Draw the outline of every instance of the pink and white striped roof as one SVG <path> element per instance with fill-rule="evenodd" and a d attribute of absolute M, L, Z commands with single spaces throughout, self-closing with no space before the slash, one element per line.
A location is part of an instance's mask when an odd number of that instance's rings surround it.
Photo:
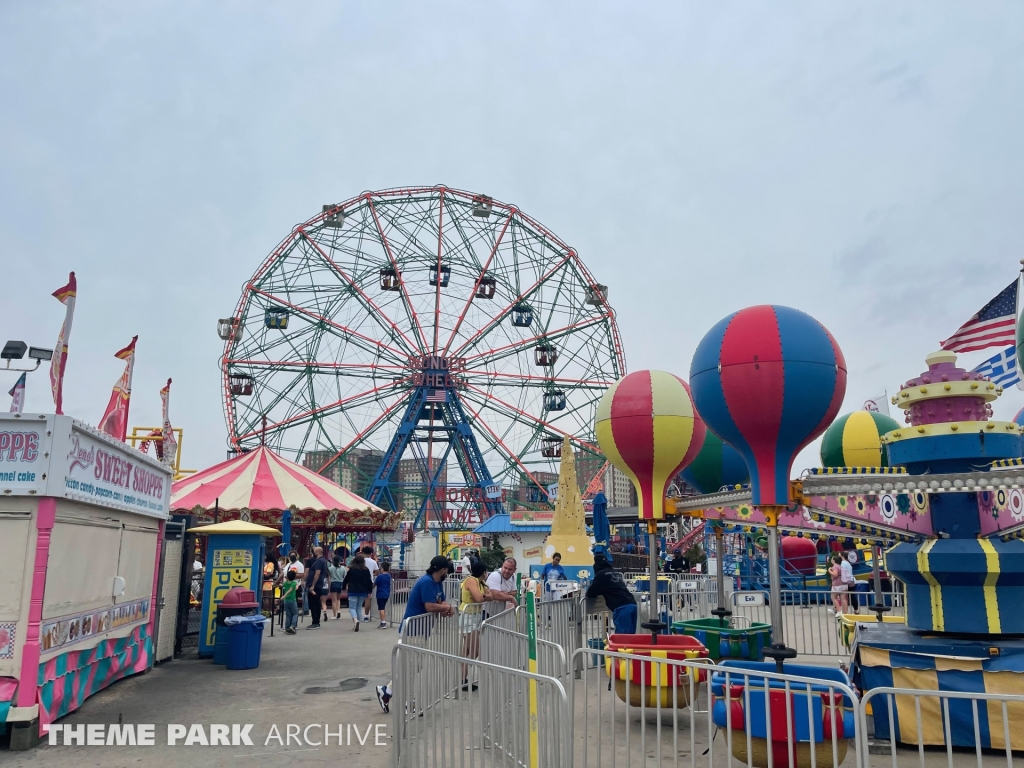
<path fill-rule="evenodd" d="M 263 446 L 172 484 L 171 511 L 191 511 L 197 506 L 212 510 L 219 499 L 219 509 L 225 512 L 247 509 L 254 511 L 281 511 L 291 508 L 301 512 L 323 511 L 383 511 L 364 499 L 310 470 L 280 457 Z"/>

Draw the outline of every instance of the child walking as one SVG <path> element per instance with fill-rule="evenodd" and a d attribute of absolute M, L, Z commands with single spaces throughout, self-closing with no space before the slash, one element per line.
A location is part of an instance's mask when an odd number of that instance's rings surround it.
<path fill-rule="evenodd" d="M 288 570 L 286 579 L 282 585 L 281 597 L 284 608 L 285 618 L 285 632 L 288 634 L 296 634 L 296 628 L 298 615 L 297 591 L 298 585 L 296 569 Z"/>
<path fill-rule="evenodd" d="M 389 599 L 391 590 L 392 578 L 390 574 L 390 563 L 385 561 L 380 564 L 380 573 L 375 577 L 374 584 L 376 591 L 377 604 L 380 620 L 379 629 L 386 629 L 388 625 L 386 621 L 386 605 Z"/>

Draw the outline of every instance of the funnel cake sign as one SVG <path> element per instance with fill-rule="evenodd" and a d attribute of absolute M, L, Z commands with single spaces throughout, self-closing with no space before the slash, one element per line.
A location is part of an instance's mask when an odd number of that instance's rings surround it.
<path fill-rule="evenodd" d="M 33 495 L 62 497 L 97 505 L 164 518 L 169 508 L 171 474 L 164 465 L 119 441 L 67 416 L 16 414 L 0 414 L 0 494 L 27 496 Z"/>

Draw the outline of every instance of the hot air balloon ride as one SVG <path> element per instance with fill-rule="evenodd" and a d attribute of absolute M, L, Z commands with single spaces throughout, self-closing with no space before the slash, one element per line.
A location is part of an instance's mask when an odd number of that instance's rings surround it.
<path fill-rule="evenodd" d="M 666 490 L 675 476 L 694 459 L 703 444 L 706 430 L 703 420 L 696 412 L 687 383 L 671 373 L 643 370 L 629 374 L 612 385 L 603 396 L 598 406 L 595 422 L 597 440 L 605 456 L 631 479 L 637 491 L 640 519 L 646 521 L 649 538 L 651 602 L 650 621 L 641 626 L 655 634 L 664 630 L 666 626 L 657 619 L 656 605 L 657 565 L 657 522 L 664 518 Z"/>
<path fill-rule="evenodd" d="M 768 526 L 768 543 L 770 566 L 770 593 L 773 643 L 764 654 L 775 659 L 780 671 L 783 659 L 794 658 L 797 652 L 784 646 L 779 573 L 779 515 L 790 502 L 790 474 L 795 455 L 827 428 L 839 411 L 846 390 L 847 370 L 841 350 L 829 331 L 812 317 L 796 309 L 770 304 L 741 309 L 718 322 L 699 343 L 691 363 L 690 378 L 694 405 L 709 429 L 741 454 L 750 473 L 752 502 L 763 514 Z"/>

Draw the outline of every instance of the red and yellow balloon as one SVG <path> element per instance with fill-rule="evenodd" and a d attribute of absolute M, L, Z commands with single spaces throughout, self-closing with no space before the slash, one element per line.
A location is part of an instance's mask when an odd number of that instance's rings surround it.
<path fill-rule="evenodd" d="M 688 384 L 676 376 L 667 372 L 643 370 L 632 373 L 616 382 L 603 396 L 598 406 L 595 424 L 596 436 L 601 449 L 608 460 L 630 477 L 637 491 L 640 519 L 654 520 L 663 518 L 665 493 L 675 476 L 695 458 L 704 442 L 706 426 L 694 408 Z"/>

